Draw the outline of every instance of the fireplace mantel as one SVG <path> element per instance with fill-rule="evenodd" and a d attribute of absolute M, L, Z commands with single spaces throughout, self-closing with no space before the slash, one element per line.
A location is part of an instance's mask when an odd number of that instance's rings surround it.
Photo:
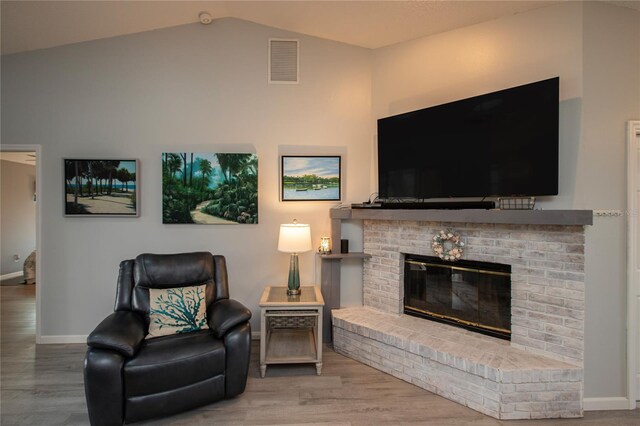
<path fill-rule="evenodd" d="M 333 219 L 350 220 L 386 220 L 468 223 L 529 225 L 552 225 L 581 226 L 593 224 L 593 210 L 484 210 L 474 209 L 452 210 L 406 210 L 371 208 L 352 209 L 348 208 L 332 208 L 329 216 Z"/>

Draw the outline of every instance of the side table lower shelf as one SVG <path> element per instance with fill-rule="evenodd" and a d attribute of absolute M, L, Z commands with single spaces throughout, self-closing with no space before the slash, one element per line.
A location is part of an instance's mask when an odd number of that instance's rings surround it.
<path fill-rule="evenodd" d="M 268 332 L 266 347 L 266 353 L 265 364 L 304 363 L 314 363 L 318 361 L 316 346 L 316 336 L 312 329 L 280 329 Z"/>

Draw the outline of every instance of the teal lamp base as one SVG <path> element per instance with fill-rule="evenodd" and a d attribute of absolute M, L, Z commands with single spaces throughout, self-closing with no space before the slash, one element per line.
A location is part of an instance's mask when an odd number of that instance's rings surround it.
<path fill-rule="evenodd" d="M 288 283 L 287 294 L 291 296 L 301 294 L 300 285 L 299 266 L 298 259 L 298 255 L 292 252 L 290 260 L 290 266 L 288 279 Z"/>

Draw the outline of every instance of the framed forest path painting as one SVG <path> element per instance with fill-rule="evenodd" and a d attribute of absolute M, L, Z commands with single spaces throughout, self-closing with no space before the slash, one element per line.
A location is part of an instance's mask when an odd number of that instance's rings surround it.
<path fill-rule="evenodd" d="M 163 224 L 258 224 L 258 160 L 256 154 L 234 153 L 197 153 L 175 152 L 177 153 L 162 153 Z"/>

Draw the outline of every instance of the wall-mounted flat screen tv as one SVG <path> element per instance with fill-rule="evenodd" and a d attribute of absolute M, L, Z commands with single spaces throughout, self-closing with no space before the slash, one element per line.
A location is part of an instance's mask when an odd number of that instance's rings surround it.
<path fill-rule="evenodd" d="M 558 195 L 559 103 L 559 77 L 549 79 L 398 115 L 378 120 L 378 163 L 379 197 L 383 199 L 403 198 L 424 199 L 430 198 Z"/>

